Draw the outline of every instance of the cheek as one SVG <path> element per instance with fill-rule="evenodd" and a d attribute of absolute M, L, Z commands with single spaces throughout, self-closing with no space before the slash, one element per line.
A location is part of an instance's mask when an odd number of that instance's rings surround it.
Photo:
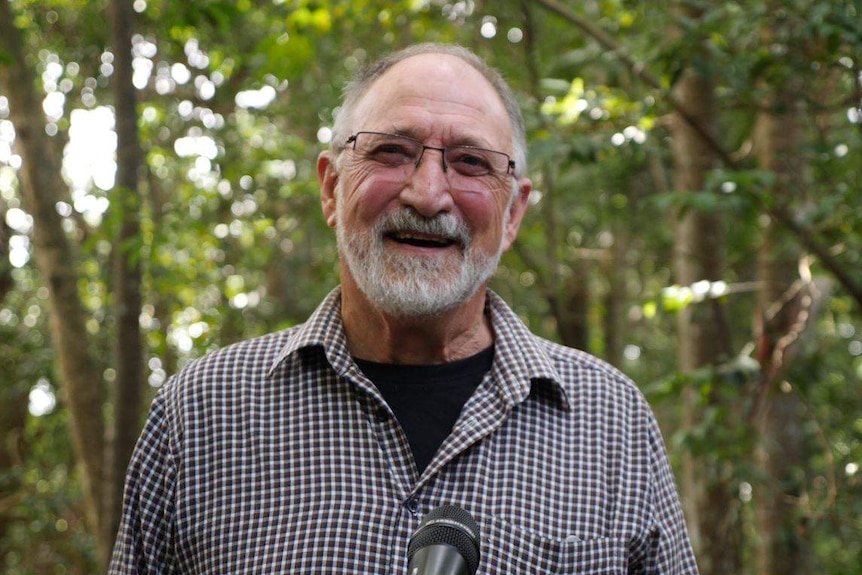
<path fill-rule="evenodd" d="M 398 197 L 399 188 L 392 186 L 382 185 L 365 171 L 352 172 L 350 176 L 344 179 L 342 187 L 340 191 L 343 195 L 342 200 L 342 218 L 349 221 L 358 222 L 374 223 Z"/>
<path fill-rule="evenodd" d="M 475 240 L 482 238 L 492 238 L 494 243 L 498 242 L 504 233 L 503 222 L 508 203 L 508 195 L 504 198 L 479 196 L 481 195 L 468 194 L 463 196 L 456 202 L 467 225 Z"/>

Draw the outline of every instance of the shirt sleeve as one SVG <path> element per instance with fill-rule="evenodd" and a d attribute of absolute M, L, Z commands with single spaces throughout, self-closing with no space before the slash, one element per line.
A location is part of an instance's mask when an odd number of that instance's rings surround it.
<path fill-rule="evenodd" d="M 652 459 L 652 515 L 651 520 L 652 528 L 648 536 L 646 555 L 641 568 L 633 572 L 649 575 L 698 575 L 698 569 L 691 545 L 674 478 L 660 430 L 654 418 L 650 418 L 650 443 Z"/>
<path fill-rule="evenodd" d="M 175 572 L 173 562 L 173 520 L 176 473 L 175 459 L 172 454 L 169 419 L 166 408 L 166 388 L 162 388 L 153 402 L 147 421 L 133 453 L 127 472 L 121 520 L 108 572 L 111 575 L 168 575 Z"/>

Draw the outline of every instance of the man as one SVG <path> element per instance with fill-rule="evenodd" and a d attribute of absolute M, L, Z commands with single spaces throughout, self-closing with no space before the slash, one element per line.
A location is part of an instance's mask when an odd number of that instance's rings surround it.
<path fill-rule="evenodd" d="M 111 573 L 406 573 L 408 541 L 425 513 L 444 504 L 468 510 L 480 527 L 480 573 L 697 573 L 660 433 L 651 412 L 637 388 L 620 373 L 589 355 L 536 338 L 486 283 L 515 237 L 532 187 L 526 172 L 523 120 L 507 84 L 472 53 L 456 46 L 417 45 L 369 67 L 348 88 L 335 124 L 332 149 L 321 154 L 318 162 L 323 214 L 339 240 L 342 282 L 303 325 L 221 350 L 180 371 L 158 394 L 128 472 L 124 514 L 112 562 Z"/>

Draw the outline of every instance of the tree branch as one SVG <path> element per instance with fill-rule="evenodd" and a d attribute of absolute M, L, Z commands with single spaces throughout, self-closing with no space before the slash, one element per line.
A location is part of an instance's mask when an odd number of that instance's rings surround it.
<path fill-rule="evenodd" d="M 660 80 L 649 72 L 645 64 L 637 61 L 618 43 L 608 34 L 560 3 L 555 0 L 534 0 L 534 1 L 562 17 L 577 27 L 601 46 L 615 55 L 629 70 L 636 77 L 648 86 L 663 93 L 665 99 L 673 109 L 703 140 L 714 154 L 727 165 L 732 165 L 733 161 L 729 154 L 713 136 L 689 111 L 681 100 L 663 87 Z"/>
<path fill-rule="evenodd" d="M 660 92 L 671 107 L 698 135 L 725 166 L 731 169 L 741 169 L 740 165 L 732 156 L 685 108 L 675 95 L 663 87 L 659 79 L 650 73 L 644 63 L 637 61 L 611 36 L 556 0 L 533 0 L 533 1 L 565 19 L 583 32 L 587 36 L 612 53 L 627 67 L 632 74 L 648 86 Z M 772 208 L 766 205 L 761 198 L 754 198 L 766 213 L 796 237 L 800 243 L 817 256 L 824 266 L 836 279 L 854 300 L 859 308 L 862 309 L 862 284 L 849 274 L 844 271 L 841 265 L 825 246 L 820 243 L 808 229 L 798 222 L 786 208 Z"/>

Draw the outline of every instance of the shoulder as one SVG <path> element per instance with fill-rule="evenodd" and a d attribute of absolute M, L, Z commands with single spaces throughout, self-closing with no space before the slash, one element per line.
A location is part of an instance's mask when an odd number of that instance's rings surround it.
<path fill-rule="evenodd" d="M 268 371 L 289 339 L 291 332 L 298 328 L 292 328 L 235 343 L 208 354 L 191 362 L 177 374 L 181 379 L 194 378 L 205 378 L 221 375 L 227 372 L 232 373 L 252 373 Z"/>
<path fill-rule="evenodd" d="M 645 400 L 634 382 L 619 369 L 586 352 L 551 341 L 532 333 L 512 309 L 497 295 L 488 291 L 488 308 L 496 336 L 495 344 L 499 360 L 506 366 L 505 370 L 519 386 L 522 394 L 529 388 L 528 382 L 544 381 L 549 382 L 563 394 L 569 407 L 577 407 L 577 401 L 605 401 L 611 399 L 628 404 L 644 404 Z"/>
<path fill-rule="evenodd" d="M 277 360 L 295 328 L 285 330 L 246 340 L 229 345 L 190 362 L 182 368 L 166 383 L 162 393 L 166 395 L 169 405 L 188 401 L 193 398 L 211 396 L 228 398 L 240 392 L 246 387 L 264 379 Z"/>
<path fill-rule="evenodd" d="M 340 292 L 335 288 L 305 322 L 286 329 L 232 344 L 192 361 L 176 373 L 160 391 L 168 411 L 188 415 L 191 410 L 206 408 L 234 410 L 256 401 L 266 401 L 275 387 L 304 382 L 308 375 L 322 372 L 335 359 L 349 356 L 339 314 Z M 325 354 L 312 352 L 326 349 Z M 307 358 L 314 358 L 313 362 L 306 362 Z"/>
<path fill-rule="evenodd" d="M 589 382 L 610 384 L 626 388 L 634 387 L 633 381 L 620 370 L 603 360 L 589 353 L 535 336 L 537 340 L 557 370 L 565 379 L 584 378 Z"/>
<path fill-rule="evenodd" d="M 651 408 L 641 390 L 633 380 L 619 369 L 599 358 L 586 352 L 537 337 L 537 342 L 546 354 L 555 371 L 557 381 L 569 399 L 574 411 L 583 413 L 604 414 L 614 418 L 623 417 L 636 419 L 642 423 L 651 423 L 654 418 Z"/>

